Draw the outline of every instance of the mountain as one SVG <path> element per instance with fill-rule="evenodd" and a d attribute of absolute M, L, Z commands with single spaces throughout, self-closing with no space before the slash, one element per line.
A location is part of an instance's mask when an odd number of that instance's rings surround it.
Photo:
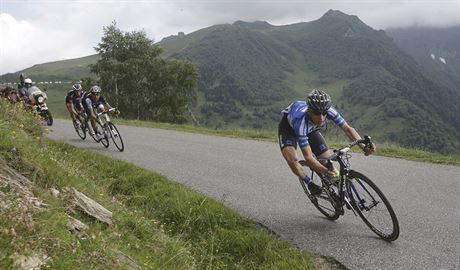
<path fill-rule="evenodd" d="M 380 140 L 394 141 L 406 146 L 426 148 L 447 153 L 454 152 L 459 153 L 460 121 L 460 108 L 455 101 L 460 100 L 460 95 L 454 85 L 446 83 L 426 69 L 405 52 L 382 30 L 377 31 L 368 26 L 355 16 L 350 16 L 339 11 L 330 10 L 316 21 L 282 26 L 273 26 L 267 23 L 240 23 L 213 26 L 187 35 L 173 44 L 160 44 L 171 57 L 187 59 L 198 65 L 201 76 L 198 95 L 199 101 L 196 111 L 200 122 L 210 126 L 232 125 L 259 128 L 276 128 L 280 109 L 294 99 L 305 99 L 306 92 L 315 87 L 323 88 L 330 92 L 338 108 L 350 123 L 362 132 L 375 135 Z"/>
<path fill-rule="evenodd" d="M 238 21 L 232 24 L 215 25 L 184 35 L 170 36 L 157 44 L 163 48 L 165 57 L 187 59 L 197 65 L 200 75 L 197 93 L 197 103 L 192 110 L 199 122 L 210 127 L 239 127 L 276 130 L 281 110 L 294 100 L 304 100 L 308 92 L 315 87 L 324 89 L 331 94 L 335 105 L 344 116 L 360 133 L 372 135 L 378 142 L 387 141 L 396 142 L 405 146 L 422 148 L 445 153 L 460 153 L 460 113 L 458 84 L 452 83 L 436 73 L 425 66 L 413 56 L 399 47 L 397 42 L 383 31 L 374 30 L 355 16 L 351 16 L 331 9 L 316 21 L 277 26 L 259 21 L 253 23 Z M 88 60 L 96 61 L 96 56 L 90 56 Z"/>
<path fill-rule="evenodd" d="M 19 74 L 23 72 L 30 76 L 34 81 L 74 81 L 86 77 L 95 77 L 90 71 L 88 65 L 96 62 L 98 58 L 98 55 L 91 55 L 89 56 L 73 59 L 58 61 L 35 65 L 29 68 L 12 73 L 8 73 L 0 76 L 0 82 L 17 82 L 19 79 Z"/>
<path fill-rule="evenodd" d="M 387 35 L 393 38 L 397 45 L 415 59 L 418 63 L 422 65 L 440 80 L 448 84 L 452 87 L 458 88 L 460 84 L 460 26 L 447 27 L 443 28 L 425 27 L 414 26 L 405 28 L 391 28 L 386 30 Z"/>

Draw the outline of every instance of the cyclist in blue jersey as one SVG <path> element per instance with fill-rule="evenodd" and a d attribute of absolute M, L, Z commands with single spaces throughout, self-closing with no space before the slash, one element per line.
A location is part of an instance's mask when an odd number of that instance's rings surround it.
<path fill-rule="evenodd" d="M 354 140 L 362 139 L 359 133 L 345 121 L 343 117 L 333 108 L 330 96 L 322 90 L 314 89 L 308 96 L 306 101 L 297 101 L 290 104 L 287 108 L 282 111 L 283 115 L 282 119 L 279 124 L 278 135 L 280 148 L 284 157 L 293 173 L 306 182 L 308 188 L 313 195 L 318 195 L 322 192 L 321 187 L 313 183 L 300 164 L 296 153 L 297 145 L 298 144 L 308 166 L 320 175 L 332 178 L 337 176 L 337 172 L 332 168 L 328 168 L 318 161 L 315 157 L 327 158 L 333 154 L 328 148 L 324 138 L 319 130 L 328 120 L 332 121 L 343 130 L 349 139 Z M 373 143 L 371 147 L 365 149 L 364 145 L 360 145 L 367 155 L 371 154 L 377 149 Z"/>

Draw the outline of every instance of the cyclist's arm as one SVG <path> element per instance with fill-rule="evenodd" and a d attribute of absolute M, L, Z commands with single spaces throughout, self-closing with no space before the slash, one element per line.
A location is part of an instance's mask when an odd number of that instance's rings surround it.
<path fill-rule="evenodd" d="M 78 114 L 77 111 L 76 111 L 72 101 L 66 103 L 68 111 L 73 114 L 76 115 Z"/>
<path fill-rule="evenodd" d="M 357 131 L 347 123 L 346 123 L 341 127 L 344 132 L 351 141 L 353 141 L 361 139 L 361 137 Z M 360 146 L 362 149 L 361 145 Z"/>
<path fill-rule="evenodd" d="M 341 127 L 344 132 L 351 141 L 362 139 L 358 132 L 352 127 L 346 123 Z M 376 148 L 375 144 L 372 143 L 372 145 L 367 154 L 372 154 L 374 151 L 375 153 Z M 364 150 L 364 144 L 358 144 L 360 148 Z"/>
<path fill-rule="evenodd" d="M 315 158 L 313 154 L 310 146 L 309 145 L 304 148 L 301 148 L 301 151 L 308 166 L 320 175 L 323 175 L 328 172 L 328 169 L 324 166 Z"/>
<path fill-rule="evenodd" d="M 107 102 L 105 102 L 105 105 L 107 109 L 108 110 L 114 108 Z"/>
<path fill-rule="evenodd" d="M 96 117 L 93 106 L 92 102 L 90 98 L 87 98 L 83 101 L 86 103 L 87 107 L 90 112 L 90 115 L 89 116 L 94 119 L 95 117 L 96 119 Z"/>

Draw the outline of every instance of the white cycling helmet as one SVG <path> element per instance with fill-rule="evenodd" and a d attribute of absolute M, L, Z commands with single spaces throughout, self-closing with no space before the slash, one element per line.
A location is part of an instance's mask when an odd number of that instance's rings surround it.
<path fill-rule="evenodd" d="M 102 91 L 100 87 L 96 85 L 92 86 L 90 89 L 90 93 L 95 93 L 93 94 L 100 93 Z"/>
<path fill-rule="evenodd" d="M 24 85 L 27 87 L 31 87 L 32 85 L 32 80 L 30 78 L 26 78 L 24 81 Z"/>
<path fill-rule="evenodd" d="M 82 86 L 79 84 L 75 84 L 72 86 L 72 90 L 77 91 L 81 91 L 82 90 Z"/>

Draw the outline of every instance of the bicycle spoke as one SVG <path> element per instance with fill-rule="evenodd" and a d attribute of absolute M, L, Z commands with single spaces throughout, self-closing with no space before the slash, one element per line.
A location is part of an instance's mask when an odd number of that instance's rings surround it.
<path fill-rule="evenodd" d="M 367 178 L 359 174 L 355 173 L 352 178 L 347 180 L 347 186 L 348 192 L 352 201 L 352 204 L 368 227 L 381 237 L 391 241 L 395 240 L 399 234 L 399 226 L 395 215 L 389 203 L 381 191 Z"/>
<path fill-rule="evenodd" d="M 116 147 L 120 152 L 124 151 L 124 144 L 121 136 L 118 130 L 114 124 L 112 123 L 108 123 L 108 128 L 110 132 L 110 136 Z"/>

